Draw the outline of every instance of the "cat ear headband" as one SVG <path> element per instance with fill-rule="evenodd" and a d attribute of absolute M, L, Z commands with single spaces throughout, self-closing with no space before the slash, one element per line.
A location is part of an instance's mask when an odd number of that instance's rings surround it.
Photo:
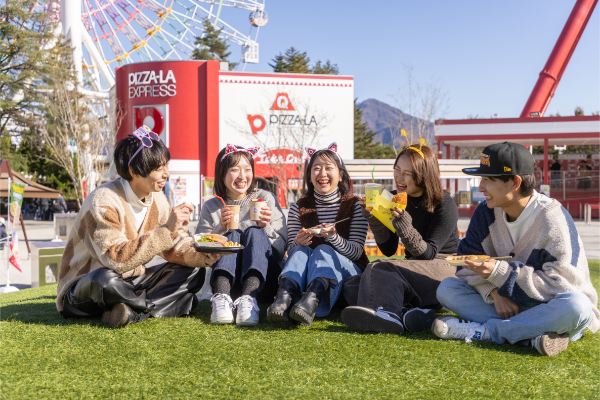
<path fill-rule="evenodd" d="M 231 144 L 227 144 L 225 153 L 221 159 L 221 161 L 227 157 L 227 156 L 236 152 L 244 152 L 248 153 L 253 157 L 260 151 L 260 147 L 253 147 L 245 149 L 238 149 L 235 145 Z"/>
<path fill-rule="evenodd" d="M 338 147 L 336 142 L 332 142 L 328 147 L 320 149 L 318 149 L 307 147 L 305 149 L 310 158 L 318 151 L 325 150 L 329 150 L 335 153 L 339 160 L 342 165 L 344 163 L 343 162 L 340 156 L 337 151 Z"/>

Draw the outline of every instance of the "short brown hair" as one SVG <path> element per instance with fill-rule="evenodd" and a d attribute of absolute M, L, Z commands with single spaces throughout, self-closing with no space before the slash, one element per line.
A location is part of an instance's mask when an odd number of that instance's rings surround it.
<path fill-rule="evenodd" d="M 436 155 L 429 147 L 418 144 L 413 144 L 398 154 L 394 164 L 394 169 L 398 161 L 401 156 L 406 155 L 411 160 L 412 168 L 412 177 L 415 182 L 416 186 L 423 189 L 423 194 L 424 198 L 421 202 L 421 208 L 433 214 L 434 208 L 444 200 L 444 191 L 441 184 L 439 166 Z M 423 155 L 423 157 L 416 151 L 409 147 L 419 148 Z"/>
<path fill-rule="evenodd" d="M 215 163 L 214 194 L 224 199 L 227 197 L 227 188 L 225 184 L 225 178 L 228 170 L 233 167 L 239 164 L 241 158 L 244 157 L 252 169 L 253 176 L 252 181 L 247 184 L 246 194 L 253 189 L 255 180 L 255 170 L 253 157 L 247 152 L 243 151 L 239 151 L 229 154 L 223 159 L 226 149 L 224 147 L 217 156 Z M 243 150 L 244 148 L 240 146 L 236 146 L 238 150 Z"/>

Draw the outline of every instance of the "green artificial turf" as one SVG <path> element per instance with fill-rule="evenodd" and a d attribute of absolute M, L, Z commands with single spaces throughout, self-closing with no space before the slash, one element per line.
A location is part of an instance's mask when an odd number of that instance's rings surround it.
<path fill-rule="evenodd" d="M 97 320 L 64 320 L 55 309 L 56 285 L 0 295 L 1 314 L 0 373 L 2 398 L 257 398 L 265 399 L 278 398 L 474 398 L 583 398 L 598 398 L 600 361 L 598 355 L 600 335 L 588 332 L 557 357 L 540 357 L 536 351 L 525 347 L 478 342 L 442 341 L 429 332 L 399 336 L 386 334 L 360 334 L 347 329 L 340 319 L 340 310 L 334 310 L 329 317 L 317 319 L 312 327 L 280 327 L 266 322 L 252 328 L 239 328 L 233 325 L 212 327 L 209 323 L 210 303 L 204 300 L 190 318 L 152 319 L 117 330 L 109 329 Z M 589 262 L 593 281 L 598 288 L 599 266 L 598 260 Z M 266 304 L 261 306 L 261 320 L 266 321 Z"/>

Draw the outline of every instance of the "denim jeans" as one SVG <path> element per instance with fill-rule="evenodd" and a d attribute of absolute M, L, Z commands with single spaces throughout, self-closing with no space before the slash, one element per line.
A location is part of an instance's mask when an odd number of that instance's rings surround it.
<path fill-rule="evenodd" d="M 348 278 L 355 275 L 363 273 L 353 262 L 346 257 L 340 254 L 329 245 L 319 245 L 313 250 L 307 246 L 296 246 L 289 252 L 287 263 L 279 276 L 288 276 L 298 283 L 302 292 L 304 292 L 308 284 L 318 277 L 329 279 L 329 287 L 323 299 L 319 305 L 316 316 L 321 317 L 327 316 L 341 293 L 343 281 Z"/>
<path fill-rule="evenodd" d="M 222 258 L 213 265 L 212 277 L 215 277 L 214 272 L 219 270 L 228 272 L 233 278 L 232 284 L 231 297 L 234 299 L 241 294 L 241 284 L 246 274 L 251 270 L 257 270 L 262 276 L 263 280 L 263 284 L 257 297 L 258 302 L 272 302 L 277 291 L 278 281 L 278 276 L 281 270 L 280 265 L 276 257 L 273 253 L 271 244 L 265 232 L 260 228 L 256 226 L 252 226 L 243 231 L 239 230 L 230 230 L 224 234 L 230 241 L 237 242 L 244 246 L 243 250 L 237 253 L 221 257 Z M 211 278 L 211 288 L 214 283 L 213 278 Z"/>
<path fill-rule="evenodd" d="M 592 319 L 592 304 L 588 297 L 581 292 L 573 291 L 559 294 L 547 303 L 528 308 L 521 306 L 524 311 L 511 318 L 504 320 L 497 313 L 494 305 L 485 303 L 481 295 L 472 287 L 462 280 L 457 278 L 447 278 L 438 286 L 437 297 L 441 304 L 466 320 L 484 324 L 488 330 L 491 341 L 500 344 L 507 342 L 514 344 L 524 340 L 531 339 L 547 332 L 555 332 L 559 334 L 568 333 L 570 342 L 580 339 L 584 330 Z"/>

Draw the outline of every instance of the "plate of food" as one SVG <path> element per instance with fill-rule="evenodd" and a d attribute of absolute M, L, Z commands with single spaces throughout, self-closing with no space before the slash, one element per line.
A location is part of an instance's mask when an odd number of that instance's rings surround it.
<path fill-rule="evenodd" d="M 313 234 L 319 234 L 327 232 L 329 232 L 336 224 L 346 220 L 350 218 L 351 217 L 349 217 L 338 221 L 337 221 L 333 223 L 323 223 L 311 228 L 306 228 L 305 230 Z"/>
<path fill-rule="evenodd" d="M 209 253 L 221 253 L 223 254 L 236 253 L 244 249 L 244 247 L 238 243 L 230 241 L 224 236 L 216 234 L 206 234 L 204 235 L 194 235 L 194 241 L 193 246 L 198 252 Z"/>
<path fill-rule="evenodd" d="M 455 256 L 448 256 L 445 260 L 449 263 L 454 266 L 464 266 L 466 265 L 465 261 L 483 262 L 489 259 L 502 259 L 508 261 L 514 257 L 510 256 L 498 257 L 494 257 L 486 255 L 457 255 Z"/>

